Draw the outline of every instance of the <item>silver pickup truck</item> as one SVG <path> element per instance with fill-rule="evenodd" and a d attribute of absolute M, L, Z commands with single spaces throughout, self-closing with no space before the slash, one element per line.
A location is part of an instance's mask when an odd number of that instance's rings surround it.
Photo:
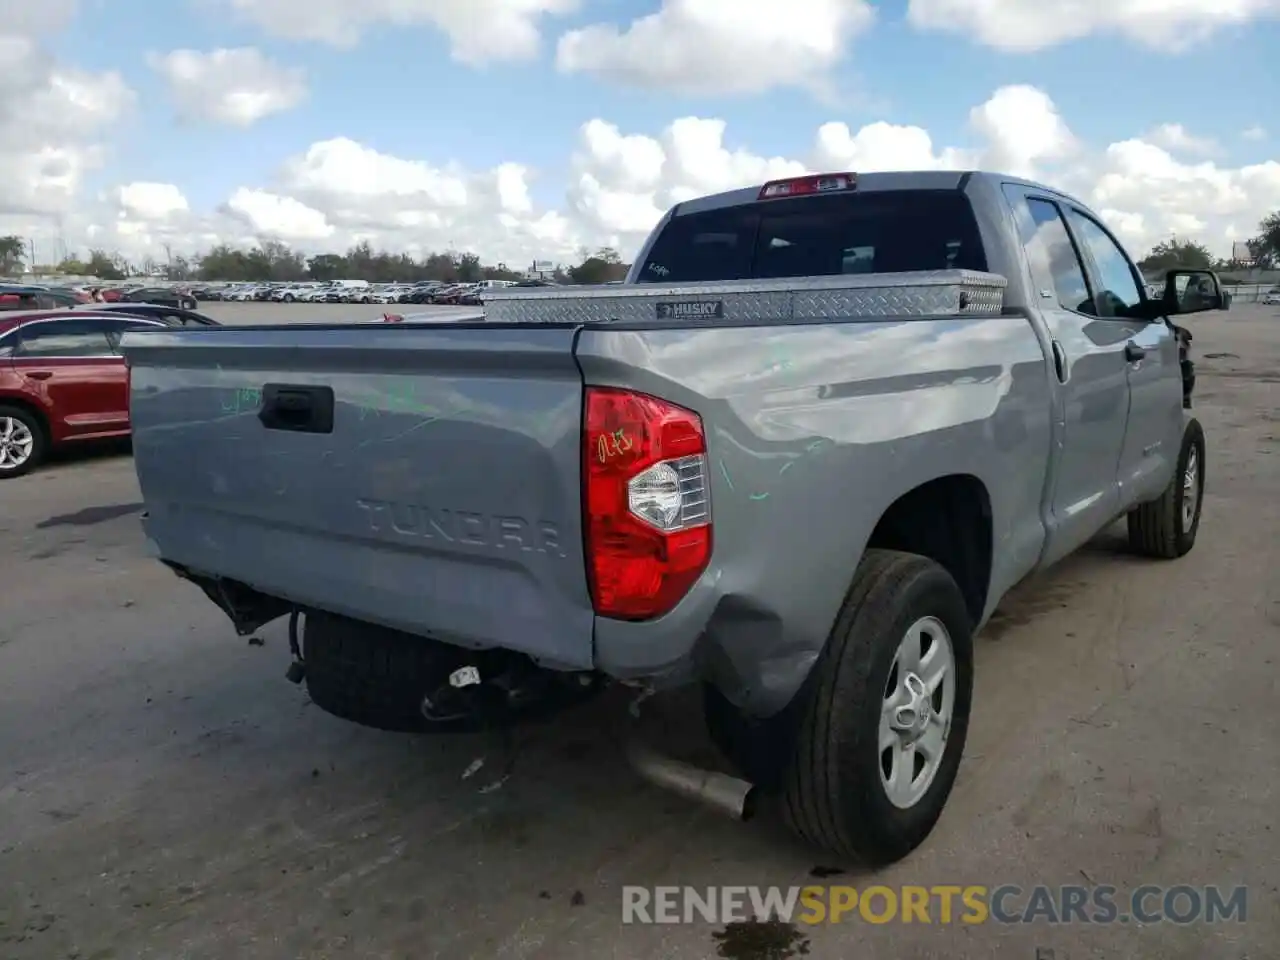
<path fill-rule="evenodd" d="M 479 322 L 232 327 L 129 333 L 123 344 L 131 369 L 134 446 L 149 541 L 160 558 L 222 607 L 242 635 L 289 615 L 294 678 L 324 710 L 389 730 L 438 730 L 503 722 L 573 700 L 611 681 L 652 689 L 700 683 L 711 734 L 743 776 L 732 778 L 638 751 L 638 768 L 650 778 L 746 816 L 758 794 L 772 792 L 799 835 L 832 852 L 880 865 L 903 857 L 929 835 L 950 793 L 966 740 L 973 686 L 973 637 L 1008 590 L 1125 516 L 1133 548 L 1152 557 L 1179 558 L 1195 544 L 1204 484 L 1205 435 L 1188 412 L 1173 315 L 1225 307 L 1213 273 L 1171 271 L 1162 299 L 1150 299 L 1130 259 L 1096 215 L 1079 201 L 1038 184 L 986 173 L 924 172 L 809 176 L 680 203 L 656 227 L 623 285 L 494 291 Z"/>

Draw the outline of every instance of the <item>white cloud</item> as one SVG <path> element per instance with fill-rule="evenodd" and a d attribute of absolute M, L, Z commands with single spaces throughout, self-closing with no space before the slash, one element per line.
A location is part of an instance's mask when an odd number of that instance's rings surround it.
<path fill-rule="evenodd" d="M 56 2 L 37 11 L 8 1 L 0 5 L 0 63 L 4 63 L 4 82 L 0 87 L 0 219 L 0 232 L 39 228 L 45 220 L 67 213 L 76 201 L 86 172 L 99 165 L 103 156 L 102 135 L 133 105 L 133 93 L 116 72 L 92 73 L 60 65 L 33 32 L 55 26 L 68 11 L 69 5 Z"/>
<path fill-rule="evenodd" d="M 1267 136 L 1267 132 L 1262 126 L 1255 124 L 1245 129 L 1240 136 L 1245 139 L 1251 141 L 1260 141 L 1265 140 Z"/>
<path fill-rule="evenodd" d="M 597 118 L 581 127 L 568 194 L 569 207 L 586 232 L 602 243 L 624 247 L 634 245 L 670 205 L 698 196 L 806 171 L 802 162 L 779 157 L 765 157 L 724 145 L 726 123 L 721 120 L 687 117 L 676 120 L 657 138 L 641 135 L 625 135 L 615 126 Z"/>
<path fill-rule="evenodd" d="M 1220 29 L 1280 14 L 1280 0 L 1170 0 L 1158 3 L 1151 0 L 1076 0 L 1068 5 L 1058 5 L 1037 0 L 909 0 L 908 21 L 915 27 L 957 33 L 991 47 L 1010 52 L 1032 52 L 1091 35 L 1111 34 L 1164 51 L 1180 52 L 1190 48 Z"/>
<path fill-rule="evenodd" d="M 149 221 L 163 220 L 187 213 L 189 209 L 188 201 L 177 186 L 168 183 L 134 182 L 118 188 L 116 198 L 122 214 L 128 218 Z"/>
<path fill-rule="evenodd" d="M 344 249 L 358 239 L 416 254 L 453 248 L 478 252 L 486 262 L 525 263 L 535 258 L 571 261 L 583 247 L 613 245 L 629 256 L 669 205 L 694 197 L 809 171 L 925 169 L 997 169 L 1040 179 L 1072 192 L 1097 209 L 1137 256 L 1172 233 L 1198 240 L 1225 256 L 1231 240 L 1249 237 L 1264 214 L 1280 208 L 1280 161 L 1233 168 L 1203 158 L 1189 160 L 1152 141 L 1150 134 L 1110 144 L 1089 144 L 1076 135 L 1043 90 L 1008 85 L 968 112 L 966 138 L 959 143 L 940 143 L 925 128 L 876 120 L 855 130 L 839 120 L 823 124 L 790 156 L 752 150 L 720 119 L 684 116 L 655 132 L 633 132 L 601 118 L 583 123 L 569 152 L 565 179 L 546 190 L 537 171 L 515 160 L 482 171 L 390 155 L 346 137 L 320 141 L 279 163 L 275 176 L 233 190 L 227 201 L 211 211 L 191 210 L 178 183 L 131 183 L 111 194 L 106 210 L 88 204 L 66 221 L 67 240 L 118 249 L 132 257 L 157 256 L 165 244 L 186 253 L 224 242 L 247 245 L 261 239 L 282 239 L 309 253 Z"/>
<path fill-rule="evenodd" d="M 1047 161 L 1061 161 L 1070 157 L 1077 149 L 1077 141 L 1046 93 L 1034 87 L 1023 85 L 1000 87 L 987 102 L 971 110 L 969 117 L 970 125 L 986 142 L 988 147 L 983 159 L 983 166 L 1018 176 L 1035 176 L 1040 165 Z"/>
<path fill-rule="evenodd" d="M 474 64 L 492 61 L 529 59 L 537 54 L 540 44 L 539 22 L 545 17 L 574 12 L 579 0 L 225 0 L 241 16 L 277 36 L 319 42 L 341 48 L 354 48 L 367 30 L 380 25 L 410 28 L 428 26 L 442 30 L 450 40 L 454 60 Z"/>
<path fill-rule="evenodd" d="M 1159 126 L 1146 135 L 1145 140 L 1173 152 L 1194 155 L 1213 155 L 1220 151 L 1219 145 L 1213 139 L 1194 136 L 1181 124 L 1166 123 Z"/>
<path fill-rule="evenodd" d="M 1111 144 L 1102 155 L 1099 174 L 1084 197 L 1098 207 L 1128 218 L 1116 230 L 1139 251 L 1172 234 L 1203 242 L 1224 255 L 1231 239 L 1242 240 L 1252 236 L 1261 217 L 1280 207 L 1280 163 L 1273 161 L 1237 168 L 1227 168 L 1205 161 L 1185 165 L 1159 146 L 1137 139 Z"/>
<path fill-rule="evenodd" d="M 828 71 L 842 59 L 851 41 L 870 27 L 875 16 L 868 0 L 791 0 L 784 9 L 768 10 L 736 0 L 666 0 L 659 11 L 635 20 L 624 31 L 611 24 L 597 24 L 565 33 L 558 42 L 557 66 L 566 73 L 594 73 L 623 83 L 702 95 L 754 93 L 780 86 L 823 88 Z"/>
<path fill-rule="evenodd" d="M 536 210 L 530 191 L 531 170 L 519 163 L 504 163 L 488 171 L 469 171 L 456 166 L 438 168 L 424 162 L 391 156 L 343 137 L 317 143 L 284 163 L 272 190 L 281 198 L 291 198 L 320 217 L 305 220 L 308 229 L 318 230 L 321 221 L 345 240 L 359 235 L 415 251 L 440 250 L 452 246 L 475 250 L 495 259 L 523 260 L 528 251 L 551 246 L 560 254 L 573 250 L 568 221 L 557 212 Z M 263 202 L 253 217 L 246 202 L 236 211 L 259 232 L 285 235 L 279 223 L 271 231 Z M 303 220 L 297 208 L 289 219 Z M 294 225 L 296 237 L 303 227 Z"/>
<path fill-rule="evenodd" d="M 50 32 L 64 26 L 71 21 L 77 10 L 77 0 L 41 0 L 37 3 L 30 0 L 0 0 L 0 28 L 5 34 L 29 36 Z"/>
<path fill-rule="evenodd" d="M 253 47 L 216 49 L 206 52 L 189 49 L 174 50 L 165 55 L 151 54 L 147 58 L 150 66 L 166 80 L 179 117 L 185 120 L 207 120 L 246 128 L 264 118 L 293 108 L 302 102 L 308 93 L 304 70 L 280 66 Z"/>
<path fill-rule="evenodd" d="M 323 240 L 332 236 L 336 229 L 327 222 L 323 213 L 292 198 L 258 190 L 239 188 L 226 203 L 227 212 L 243 220 L 255 235 L 287 242 L 303 242 Z"/>
<path fill-rule="evenodd" d="M 976 165 L 976 159 L 971 152 L 952 147 L 936 152 L 930 133 L 919 126 L 899 126 L 881 120 L 867 125 L 854 132 L 843 122 L 828 122 L 817 130 L 814 166 L 816 170 L 828 172 L 844 171 L 875 172 L 903 169 L 931 170 L 936 169 L 960 169 Z"/>

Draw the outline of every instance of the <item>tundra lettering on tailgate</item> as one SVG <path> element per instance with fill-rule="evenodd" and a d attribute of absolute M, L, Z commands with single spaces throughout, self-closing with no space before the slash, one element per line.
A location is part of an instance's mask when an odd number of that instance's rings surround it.
<path fill-rule="evenodd" d="M 558 525 L 549 521 L 530 521 L 518 516 L 491 514 L 380 500 L 360 499 L 355 502 L 365 516 L 370 531 L 379 534 L 393 533 L 405 537 L 500 550 L 516 550 L 566 557 Z"/>

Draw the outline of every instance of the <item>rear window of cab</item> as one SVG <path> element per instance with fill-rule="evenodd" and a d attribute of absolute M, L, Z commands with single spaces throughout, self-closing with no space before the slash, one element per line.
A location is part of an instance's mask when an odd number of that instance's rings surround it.
<path fill-rule="evenodd" d="M 657 237 L 635 279 L 639 284 L 782 278 L 958 269 L 985 271 L 988 266 L 970 199 L 957 189 L 880 191 L 776 199 L 674 216 Z"/>

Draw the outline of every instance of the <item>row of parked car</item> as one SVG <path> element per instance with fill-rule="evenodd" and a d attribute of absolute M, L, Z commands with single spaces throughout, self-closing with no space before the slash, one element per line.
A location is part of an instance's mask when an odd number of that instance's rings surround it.
<path fill-rule="evenodd" d="M 214 301 L 304 303 L 415 304 L 480 305 L 483 294 L 490 290 L 513 286 L 546 286 L 548 282 L 537 280 L 522 281 L 492 280 L 461 284 L 430 280 L 408 283 L 375 283 L 357 280 L 344 280 L 321 283 L 276 283 L 200 285 L 192 288 L 191 293 L 196 299 Z"/>
<path fill-rule="evenodd" d="M 56 309 L 94 302 L 94 289 L 102 303 L 142 303 L 161 304 L 189 310 L 195 309 L 199 304 L 187 289 L 179 287 L 160 287 L 137 284 L 103 288 L 91 288 L 85 285 L 46 285 L 11 283 L 0 283 L 0 312 Z"/>

